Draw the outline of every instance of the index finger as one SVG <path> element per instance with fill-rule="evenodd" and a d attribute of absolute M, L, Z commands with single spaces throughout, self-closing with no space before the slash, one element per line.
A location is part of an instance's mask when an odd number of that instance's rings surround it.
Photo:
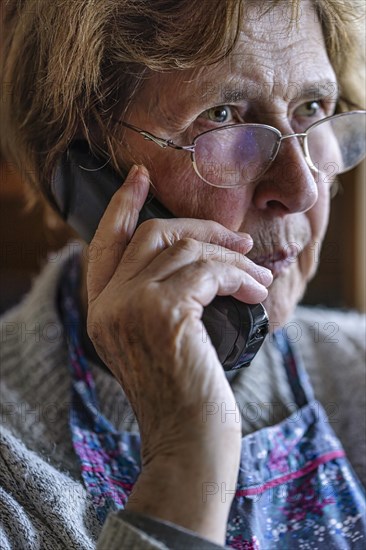
<path fill-rule="evenodd" d="M 137 225 L 139 214 L 148 194 L 150 182 L 146 167 L 134 165 L 130 171 L 125 181 L 113 196 L 100 221 L 96 232 L 89 247 L 95 247 L 98 252 L 97 260 L 89 262 L 87 277 L 88 299 L 89 303 L 96 299 L 108 283 L 113 275 L 128 244 L 131 239 Z"/>

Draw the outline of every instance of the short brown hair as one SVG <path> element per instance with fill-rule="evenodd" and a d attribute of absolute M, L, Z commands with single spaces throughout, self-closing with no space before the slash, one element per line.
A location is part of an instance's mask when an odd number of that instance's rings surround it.
<path fill-rule="evenodd" d="M 113 115 L 124 113 L 139 89 L 144 76 L 151 71 L 181 70 L 215 63 L 224 57 L 235 45 L 241 20 L 246 4 L 263 3 L 263 0 L 201 0 L 195 3 L 189 0 L 46 0 L 5 0 L 3 52 L 1 67 L 2 89 L 1 113 L 2 129 L 2 149 L 5 155 L 25 171 L 30 182 L 47 196 L 49 179 L 57 159 L 77 132 L 93 144 L 93 127 L 105 144 L 105 152 L 113 158 L 116 128 L 112 122 Z M 323 29 L 329 57 L 341 84 L 343 98 L 357 102 L 364 101 L 356 92 L 364 89 L 358 56 L 361 50 L 358 39 L 363 0 L 312 0 Z M 288 0 L 295 15 L 300 5 L 300 0 Z M 281 0 L 272 0 L 270 9 Z"/>

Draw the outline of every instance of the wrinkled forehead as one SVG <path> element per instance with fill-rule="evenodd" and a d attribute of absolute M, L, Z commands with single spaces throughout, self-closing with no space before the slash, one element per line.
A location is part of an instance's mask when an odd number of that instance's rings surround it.
<path fill-rule="evenodd" d="M 263 96 L 266 91 L 272 96 L 282 92 L 275 87 L 283 87 L 289 97 L 296 92 L 296 88 L 310 85 L 311 82 L 320 84 L 329 80 L 335 85 L 336 79 L 327 54 L 323 32 L 312 2 L 304 1 L 300 5 L 296 13 L 288 2 L 280 2 L 271 8 L 268 4 L 249 3 L 245 10 L 241 26 L 240 38 L 234 50 L 228 57 L 225 63 L 229 78 L 238 83 L 244 79 L 249 91 L 257 86 L 262 88 Z"/>
<path fill-rule="evenodd" d="M 321 26 L 311 1 L 301 2 L 299 9 L 295 15 L 287 2 L 281 2 L 273 6 L 272 2 L 249 2 L 244 9 L 239 39 L 234 49 L 221 61 L 211 66 L 201 67 L 188 71 L 175 71 L 168 74 L 154 75 L 148 87 L 148 98 L 150 106 L 160 104 L 167 95 L 174 100 L 175 112 L 188 101 L 202 105 L 222 102 L 253 101 L 266 103 L 280 99 L 287 101 L 303 97 L 308 99 L 325 97 L 336 101 L 338 94 L 336 77 L 328 57 Z"/>

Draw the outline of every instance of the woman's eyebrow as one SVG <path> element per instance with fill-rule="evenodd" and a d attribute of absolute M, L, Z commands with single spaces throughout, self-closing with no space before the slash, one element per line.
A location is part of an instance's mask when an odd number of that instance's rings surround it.
<path fill-rule="evenodd" d="M 304 99 L 305 100 L 327 99 L 329 101 L 337 102 L 339 97 L 339 88 L 337 82 L 327 80 L 325 81 L 319 81 L 304 85 L 296 82 L 290 82 L 285 86 L 280 83 L 274 83 L 274 86 L 249 86 L 235 87 L 227 86 L 221 90 L 220 100 L 224 102 L 264 101 L 272 100 L 277 95 L 292 101 Z"/>
<path fill-rule="evenodd" d="M 320 99 L 327 99 L 336 102 L 339 98 L 339 87 L 336 81 L 327 80 L 318 82 L 305 86 L 301 90 L 301 97 L 307 98 Z"/>
<path fill-rule="evenodd" d="M 174 101 L 174 108 L 169 109 L 167 104 L 160 115 L 169 125 L 169 130 L 172 135 L 180 133 L 190 125 L 198 113 L 216 105 L 227 104 L 256 102 L 266 104 L 277 97 L 281 97 L 291 102 L 298 101 L 325 100 L 330 103 L 337 103 L 339 96 L 339 87 L 337 81 L 326 78 L 303 83 L 291 82 L 284 84 L 276 81 L 273 87 L 263 85 L 259 86 L 252 82 L 239 84 L 235 81 L 229 82 L 211 81 L 203 81 L 201 86 L 192 93 L 191 89 L 182 87 L 178 101 Z M 181 107 L 177 110 L 177 104 Z"/>
<path fill-rule="evenodd" d="M 310 82 L 309 84 L 294 81 L 286 84 L 275 82 L 270 85 L 264 84 L 260 85 L 254 82 L 242 83 L 233 82 L 224 84 L 219 82 L 210 81 L 204 82 L 201 91 L 201 100 L 205 103 L 212 102 L 218 104 L 219 102 L 226 103 L 234 103 L 256 101 L 268 101 L 277 96 L 292 100 L 326 99 L 329 101 L 337 102 L 339 95 L 339 87 L 337 82 L 333 80 L 328 79 Z"/>

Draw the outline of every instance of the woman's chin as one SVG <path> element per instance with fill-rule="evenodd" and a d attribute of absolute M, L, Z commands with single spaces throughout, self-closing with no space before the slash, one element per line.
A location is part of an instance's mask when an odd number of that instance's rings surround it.
<path fill-rule="evenodd" d="M 303 296 L 306 286 L 303 278 L 297 270 L 292 269 L 285 274 L 282 274 L 276 278 L 269 289 L 269 293 L 267 298 L 263 303 L 268 314 L 271 333 L 284 326 L 289 322 L 294 312 L 297 305 Z"/>

